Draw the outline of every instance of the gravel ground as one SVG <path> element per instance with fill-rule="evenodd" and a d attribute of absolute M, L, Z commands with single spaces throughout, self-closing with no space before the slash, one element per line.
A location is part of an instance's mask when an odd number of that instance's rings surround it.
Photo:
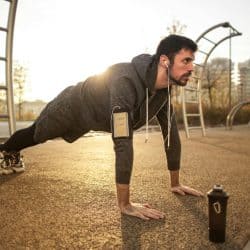
<path fill-rule="evenodd" d="M 169 191 L 169 177 L 160 132 L 154 132 L 150 134 L 149 142 L 144 144 L 144 134 L 136 134 L 134 140 L 135 156 L 133 174 L 131 185 L 131 200 L 138 202 L 147 202 L 166 213 L 166 219 L 158 221 L 144 221 L 132 217 L 121 215 L 116 205 L 116 196 L 114 178 L 114 156 L 112 142 L 109 135 L 102 136 L 84 137 L 72 144 L 68 144 L 61 140 L 56 140 L 24 150 L 23 153 L 26 165 L 26 172 L 7 176 L 0 176 L 0 250 L 17 249 L 145 249 L 201 249 L 243 249 L 250 238 L 250 214 L 249 210 L 250 172 L 250 126 L 239 126 L 228 132 L 224 128 L 208 129 L 206 137 L 201 137 L 200 132 L 194 132 L 191 139 L 186 139 L 183 131 L 181 131 L 182 146 L 182 159 L 181 180 L 183 184 L 189 185 L 206 193 L 216 184 L 222 184 L 230 196 L 228 201 L 226 242 L 222 244 L 211 243 L 208 239 L 208 224 L 207 197 L 199 198 L 188 196 L 181 197 L 173 194 Z"/>

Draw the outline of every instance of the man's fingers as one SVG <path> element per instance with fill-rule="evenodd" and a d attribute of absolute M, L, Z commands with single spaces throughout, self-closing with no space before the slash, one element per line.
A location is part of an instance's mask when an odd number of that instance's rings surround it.
<path fill-rule="evenodd" d="M 144 207 L 149 208 L 153 208 L 147 203 L 143 204 Z"/>
<path fill-rule="evenodd" d="M 145 211 L 147 216 L 149 216 L 151 218 L 157 219 L 164 218 L 165 214 L 161 212 L 158 210 L 152 208 L 152 206 L 147 203 L 146 203 L 142 205 L 145 209 L 142 210 Z"/>
<path fill-rule="evenodd" d="M 159 211 L 154 209 L 151 209 L 147 212 L 149 212 L 151 216 L 154 216 L 152 217 L 156 219 L 160 219 L 164 218 L 165 214 Z"/>
<path fill-rule="evenodd" d="M 202 197 L 204 197 L 204 194 L 202 192 L 195 190 L 194 191 L 193 190 L 191 194 L 195 196 Z"/>
<path fill-rule="evenodd" d="M 183 191 L 186 193 L 196 196 L 204 196 L 204 194 L 203 193 L 192 188 L 186 186 L 182 186 Z"/>
<path fill-rule="evenodd" d="M 147 203 L 142 205 L 145 206 L 143 207 L 150 209 L 150 211 L 156 215 L 161 217 L 162 218 L 166 215 L 162 212 L 156 209 L 152 208 L 152 206 Z"/>
<path fill-rule="evenodd" d="M 127 215 L 134 216 L 144 220 L 149 220 L 149 217 L 148 217 L 143 213 L 140 211 L 134 211 L 126 210 L 121 213 L 123 213 Z"/>
<path fill-rule="evenodd" d="M 175 187 L 177 188 L 172 188 L 171 191 L 175 193 L 177 193 L 183 196 L 185 195 L 185 192 L 179 187 Z"/>
<path fill-rule="evenodd" d="M 199 191 L 194 189 L 187 186 L 179 185 L 180 186 L 172 187 L 171 190 L 172 192 L 177 193 L 181 195 L 189 194 L 194 196 L 203 197 L 204 197 L 204 194 L 203 193 Z"/>
<path fill-rule="evenodd" d="M 141 213 L 140 213 L 137 215 L 136 216 L 144 220 L 149 220 L 150 218 Z"/>
<path fill-rule="evenodd" d="M 158 210 L 152 209 L 153 213 L 154 213 L 158 216 L 160 216 L 160 218 L 164 218 L 165 217 L 165 213 L 162 212 Z"/>
<path fill-rule="evenodd" d="M 149 209 L 145 208 L 145 209 L 141 211 L 144 215 L 150 218 L 155 219 L 160 219 L 164 218 L 164 214 L 157 210 L 153 209 Z"/>
<path fill-rule="evenodd" d="M 200 192 L 199 192 L 201 197 L 205 197 L 204 193 Z"/>
<path fill-rule="evenodd" d="M 147 207 L 151 207 L 148 204 L 131 203 L 131 205 L 126 208 L 122 210 L 122 213 L 140 218 L 144 220 L 155 219 L 160 219 L 164 218 L 165 214 L 155 209 L 149 208 Z"/>

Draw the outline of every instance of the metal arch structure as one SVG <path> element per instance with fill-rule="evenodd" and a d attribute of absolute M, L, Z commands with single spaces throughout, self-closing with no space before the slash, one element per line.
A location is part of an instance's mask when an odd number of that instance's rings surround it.
<path fill-rule="evenodd" d="M 208 59 L 216 47 L 226 40 L 236 36 L 243 35 L 238 31 L 228 22 L 223 22 L 225 23 L 220 23 L 208 29 L 197 38 L 196 42 L 199 48 L 196 54 L 202 55 L 202 62 L 195 63 L 195 71 L 189 83 L 186 87 L 182 88 L 182 109 L 184 125 L 185 127 L 186 137 L 190 139 L 190 135 L 189 131 L 195 129 L 202 129 L 202 135 L 204 136 L 206 135 L 205 128 L 203 113 L 202 109 L 201 90 L 201 82 L 204 76 L 205 70 L 207 63 Z M 221 28 L 229 28 L 229 33 L 220 38 L 215 41 L 210 38 L 209 39 L 209 35 L 215 31 Z M 187 103 L 192 103 L 198 105 L 198 113 L 187 113 Z M 200 126 L 189 126 L 188 121 L 188 117 L 198 117 L 200 121 Z M 208 48 L 204 49 L 200 49 L 200 44 L 203 40 L 208 44 Z M 190 96 L 192 97 L 190 101 Z M 188 92 L 189 94 L 189 99 L 188 96 Z"/>
<path fill-rule="evenodd" d="M 209 57 L 215 48 L 219 45 L 226 40 L 236 36 L 242 35 L 242 33 L 237 30 L 228 22 L 224 22 L 216 25 L 210 28 L 199 36 L 196 40 L 196 43 L 199 43 L 200 40 L 205 39 L 212 43 L 214 43 L 214 42 L 210 40 L 210 41 L 205 37 L 209 32 L 213 30 L 221 27 L 225 28 L 229 28 L 230 30 L 230 31 L 229 35 L 223 38 L 214 44 L 214 45 L 208 53 L 205 61 L 203 62 L 206 64 Z"/>
<path fill-rule="evenodd" d="M 0 55 L 0 61 L 4 62 L 5 66 L 5 83 L 4 85 L 0 85 L 0 91 L 4 91 L 5 93 L 6 99 L 7 113 L 5 114 L 0 114 L 0 118 L 2 118 L 7 119 L 9 126 L 9 134 L 11 134 L 15 132 L 16 128 L 15 111 L 14 104 L 13 81 L 12 73 L 13 63 L 12 55 L 13 49 L 13 43 L 14 27 L 18 0 L 3 0 L 1 1 L 8 2 L 8 8 L 7 27 L 0 27 L 0 32 L 6 33 L 5 34 L 6 38 L 5 47 L 5 55 Z"/>
<path fill-rule="evenodd" d="M 248 105 L 250 104 L 250 101 L 245 101 L 241 102 L 234 106 L 231 110 L 227 116 L 226 123 L 226 128 L 230 130 L 232 130 L 232 129 L 234 118 L 236 114 L 243 106 Z"/>

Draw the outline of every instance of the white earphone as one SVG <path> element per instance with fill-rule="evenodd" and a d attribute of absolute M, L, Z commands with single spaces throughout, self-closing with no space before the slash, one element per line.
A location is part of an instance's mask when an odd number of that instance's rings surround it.
<path fill-rule="evenodd" d="M 165 63 L 166 68 L 170 67 L 169 66 L 169 59 L 167 59 Z"/>

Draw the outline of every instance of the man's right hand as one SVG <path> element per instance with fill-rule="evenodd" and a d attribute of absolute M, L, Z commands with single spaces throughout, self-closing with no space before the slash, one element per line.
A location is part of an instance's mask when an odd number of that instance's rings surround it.
<path fill-rule="evenodd" d="M 149 204 L 131 203 L 130 200 L 130 196 L 129 185 L 127 184 L 122 184 L 116 183 L 117 191 L 118 204 L 121 211 L 124 214 L 137 217 L 145 220 L 154 219 L 159 219 L 164 218 L 164 213 L 152 208 Z"/>
<path fill-rule="evenodd" d="M 130 203 L 124 206 L 120 206 L 120 209 L 122 213 L 127 215 L 134 216 L 140 218 L 144 220 L 155 219 L 160 219 L 164 218 L 165 214 L 164 213 L 159 211 L 159 210 L 154 209 L 148 204 L 132 203 Z"/>

